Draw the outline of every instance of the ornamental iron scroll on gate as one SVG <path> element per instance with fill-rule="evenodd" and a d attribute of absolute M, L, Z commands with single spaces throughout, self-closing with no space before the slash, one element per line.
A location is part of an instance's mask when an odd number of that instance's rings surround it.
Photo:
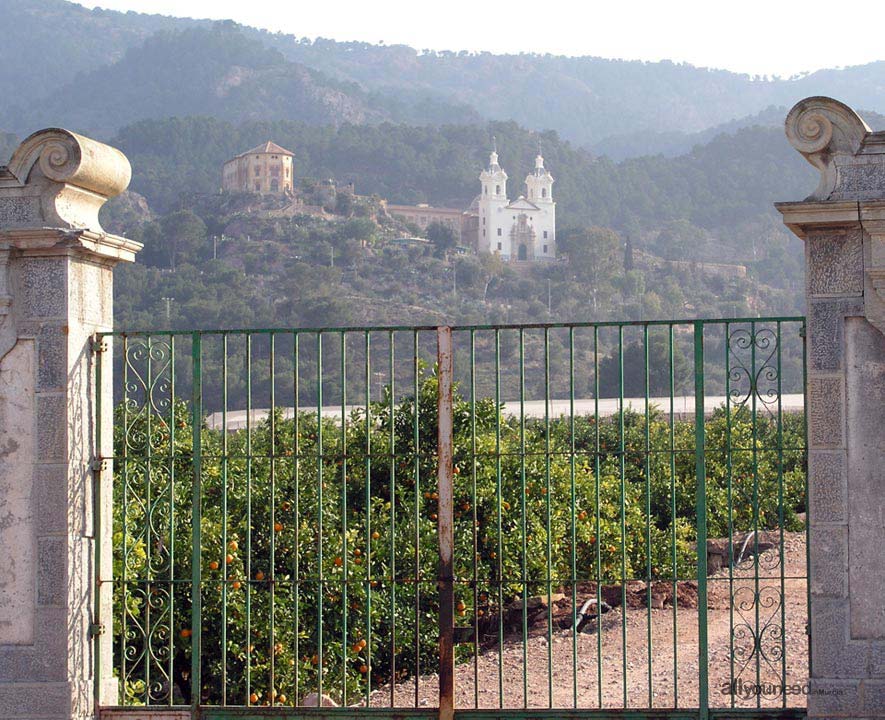
<path fill-rule="evenodd" d="M 95 349 L 111 355 L 119 383 L 114 403 L 114 451 L 104 462 L 114 470 L 114 578 L 98 578 L 114 588 L 114 655 L 97 661 L 114 664 L 121 705 L 101 712 L 106 717 L 432 717 L 802 717 L 808 658 L 805 518 L 804 319 L 782 318 L 553 325 L 247 330 L 106 334 Z"/>

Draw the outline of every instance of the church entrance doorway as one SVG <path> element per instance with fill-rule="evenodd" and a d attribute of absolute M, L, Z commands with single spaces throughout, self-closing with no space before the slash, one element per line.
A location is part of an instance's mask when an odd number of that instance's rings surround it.
<path fill-rule="evenodd" d="M 525 244 L 520 244 L 518 251 L 518 261 L 527 261 L 527 250 Z"/>

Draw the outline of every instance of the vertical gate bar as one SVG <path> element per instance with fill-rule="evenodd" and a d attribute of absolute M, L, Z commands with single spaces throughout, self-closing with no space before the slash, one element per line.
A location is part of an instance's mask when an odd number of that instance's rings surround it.
<path fill-rule="evenodd" d="M 576 518 L 576 479 L 575 404 L 575 370 L 574 355 L 575 351 L 574 334 L 574 326 L 569 326 L 569 336 L 569 447 L 570 499 L 571 541 L 570 555 L 572 616 L 571 620 L 572 632 L 572 681 L 573 707 L 577 708 L 578 697 L 577 668 L 577 562 L 576 547 L 577 541 Z"/>
<path fill-rule="evenodd" d="M 145 516 L 144 545 L 145 557 L 144 562 L 147 597 L 152 597 L 156 588 L 152 587 L 154 579 L 152 557 L 154 546 L 152 535 L 153 521 L 152 517 L 153 501 L 152 492 L 153 458 L 151 439 L 152 433 L 151 392 L 154 384 L 152 360 L 152 335 L 148 335 L 146 341 L 145 364 L 145 423 L 146 427 L 145 458 Z M 151 663 L 152 659 L 151 642 L 154 633 L 152 612 L 154 605 L 150 602 L 144 602 L 145 619 L 143 629 L 145 648 L 144 677 L 145 693 L 145 704 L 151 705 Z"/>
<path fill-rule="evenodd" d="M 348 510 L 347 497 L 347 437 L 346 430 L 347 426 L 346 409 L 346 332 L 340 330 L 340 365 L 341 385 L 340 402 L 341 400 L 340 430 L 341 496 L 342 558 L 343 581 L 342 586 L 342 640 L 341 644 L 342 680 L 342 705 L 348 706 L 347 685 L 347 660 L 349 644 L 348 639 L 348 615 L 350 610 L 348 602 L 348 585 L 349 581 L 348 532 L 347 514 Z"/>
<path fill-rule="evenodd" d="M 168 467 L 170 488 L 169 493 L 169 609 L 170 626 L 175 618 L 175 594 L 177 585 L 175 579 L 175 548 L 176 544 L 175 531 L 175 433 L 176 429 L 175 414 L 175 382 L 174 365 L 175 337 L 171 332 L 169 336 L 170 408 L 169 433 L 169 450 Z M 170 680 L 174 677 L 174 667 L 175 653 L 174 649 L 175 633 L 170 631 L 168 646 L 168 668 L 167 675 Z M 169 681 L 168 704 L 174 705 L 174 696 L 173 683 Z"/>
<path fill-rule="evenodd" d="M 809 501 L 808 478 L 809 455 L 808 450 L 808 425 L 807 384 L 807 329 L 806 324 L 803 320 L 800 330 L 802 346 L 802 381 L 803 415 L 802 439 L 803 465 L 805 476 L 804 508 L 806 512 L 805 530 L 806 560 L 805 578 L 806 582 L 806 626 L 808 671 L 809 677 L 813 677 L 812 655 L 812 647 L 813 639 L 811 629 L 811 590 L 810 586 L 811 568 L 810 538 L 809 531 L 811 520 Z"/>
<path fill-rule="evenodd" d="M 669 412 L 669 460 L 671 511 L 672 590 L 673 606 L 673 680 L 672 685 L 673 691 L 674 707 L 679 708 L 678 688 L 679 684 L 678 661 L 679 648 L 678 637 L 678 571 L 676 525 L 676 497 L 675 426 L 675 377 L 674 354 L 674 325 L 669 323 L 668 330 L 669 392 L 670 407 Z"/>
<path fill-rule="evenodd" d="M 123 600 L 121 609 L 120 654 L 120 662 L 121 670 L 120 675 L 121 683 L 124 689 L 124 704 L 128 704 L 129 698 L 125 691 L 128 676 L 127 667 L 127 643 L 128 631 L 127 614 L 129 591 L 127 580 L 129 537 L 128 509 L 129 505 L 128 489 L 129 483 L 129 440 L 130 432 L 128 395 L 129 383 L 129 338 L 124 334 L 122 338 L 122 414 L 123 440 L 121 449 L 122 455 L 122 549 L 121 582 L 123 590 Z"/>
<path fill-rule="evenodd" d="M 734 688 L 735 655 L 734 650 L 734 557 L 733 490 L 732 416 L 731 393 L 731 354 L 730 350 L 731 330 L 731 324 L 726 322 L 724 347 L 726 376 L 726 451 L 727 497 L 729 564 L 729 677 L 730 681 L 729 688 Z M 735 708 L 736 700 L 736 692 L 730 692 L 730 706 Z"/>
<path fill-rule="evenodd" d="M 596 624 L 597 646 L 597 682 L 598 708 L 603 708 L 602 637 L 601 627 L 602 621 L 602 600 L 601 589 L 603 580 L 602 576 L 601 549 L 602 540 L 601 533 L 601 515 L 600 500 L 601 464 L 599 398 L 600 389 L 599 374 L 599 327 L 594 324 L 594 413 L 595 445 L 594 459 L 595 511 L 596 582 Z"/>
<path fill-rule="evenodd" d="M 389 426 L 390 526 L 390 621 L 391 625 L 390 638 L 390 652 L 391 656 L 390 667 L 390 706 L 395 707 L 396 653 L 396 500 L 396 441 L 395 418 L 395 334 L 393 330 L 388 332 L 389 344 L 388 352 L 389 374 Z"/>
<path fill-rule="evenodd" d="M 221 674 L 222 686 L 221 690 L 222 700 L 222 706 L 227 705 L 228 655 L 227 627 L 229 580 L 229 572 L 227 560 L 228 534 L 228 474 L 229 468 L 228 419 L 228 333 L 223 333 L 222 338 L 222 487 L 222 541 L 221 552 L 222 574 L 222 625 L 221 629 L 222 661 Z"/>
<path fill-rule="evenodd" d="M 698 689 L 699 711 L 699 720 L 707 720 L 709 713 L 707 598 L 707 519 L 706 496 L 705 434 L 704 371 L 704 325 L 702 321 L 695 321 L 694 326 L 695 426 L 696 483 L 697 553 L 698 611 L 698 660 L 699 682 Z"/>
<path fill-rule="evenodd" d="M 372 498 L 371 487 L 371 366 L 370 358 L 371 352 L 370 332 L 366 331 L 364 335 L 365 343 L 365 458 L 365 497 L 367 558 L 366 556 L 366 661 L 367 670 L 366 677 L 365 703 L 368 708 L 370 702 L 372 670 L 372 625 L 371 621 L 372 613 L 372 543 L 373 537 L 371 503 Z"/>
<path fill-rule="evenodd" d="M 550 472 L 551 468 L 550 447 L 550 371 L 549 328 L 545 327 L 543 337 L 544 366 L 545 434 L 545 489 L 546 563 L 545 587 L 547 610 L 548 699 L 548 707 L 553 708 L 553 695 L 552 610 L 552 552 L 551 485 Z"/>
<path fill-rule="evenodd" d="M 275 562 L 276 554 L 276 537 L 277 533 L 276 508 L 276 406 L 275 379 L 275 334 L 271 333 L 269 337 L 269 363 L 268 370 L 270 385 L 269 406 L 270 456 L 269 460 L 270 480 L 269 528 L 270 544 L 270 557 L 265 580 L 263 584 L 269 591 L 269 601 L 270 637 L 268 645 L 269 649 L 269 677 L 268 700 L 272 706 L 276 704 L 275 651 L 276 645 L 275 610 L 276 566 Z"/>
<path fill-rule="evenodd" d="M 470 418 L 471 440 L 471 494 L 472 554 L 473 606 L 474 610 L 473 619 L 474 691 L 474 707 L 479 708 L 479 672 L 478 668 L 479 642 L 479 613 L 478 601 L 479 597 L 478 550 L 477 488 L 476 399 L 476 362 L 475 331 L 471 329 L 469 334 L 470 390 Z"/>
<path fill-rule="evenodd" d="M 760 613 L 759 600 L 760 596 L 759 575 L 760 570 L 758 533 L 759 525 L 759 506 L 758 442 L 757 413 L 758 379 L 756 375 L 756 352 L 757 334 L 756 323 L 751 321 L 750 328 L 751 374 L 750 391 L 751 409 L 752 407 L 751 422 L 753 477 L 753 504 L 754 568 L 754 632 L 757 643 L 760 636 Z M 761 687 L 761 653 L 756 652 L 756 686 Z M 761 693 L 757 693 L 756 704 L 757 708 L 761 707 Z"/>
<path fill-rule="evenodd" d="M 786 684 L 786 634 L 784 630 L 786 626 L 785 607 L 785 563 L 784 540 L 784 484 L 783 417 L 782 392 L 782 354 L 781 350 L 782 330 L 781 322 L 777 321 L 776 325 L 777 359 L 777 441 L 778 463 L 778 513 L 779 535 L 780 587 L 781 643 L 781 683 L 782 707 L 786 708 L 787 703 Z"/>
<path fill-rule="evenodd" d="M 619 445 L 618 449 L 619 461 L 620 498 L 621 568 L 621 610 L 622 670 L 621 674 L 623 707 L 628 708 L 627 632 L 626 627 L 628 610 L 626 588 L 627 580 L 626 557 L 626 466 L 625 459 L 626 451 L 624 405 L 624 325 L 618 325 L 618 431 Z"/>
<path fill-rule="evenodd" d="M 317 617 L 316 621 L 317 643 L 317 683 L 318 705 L 322 705 L 324 656 L 323 635 L 324 593 L 325 589 L 324 570 L 324 536 L 323 488 L 324 484 L 323 470 L 324 458 L 323 448 L 324 443 L 322 415 L 323 399 L 323 332 L 316 332 L 316 401 L 317 412 L 316 451 L 317 473 L 317 567 L 318 571 L 317 588 Z"/>
<path fill-rule="evenodd" d="M 439 613 L 439 720 L 452 720 L 454 713 L 454 585 L 453 562 L 454 558 L 453 493 L 453 363 L 452 332 L 450 327 L 437 327 L 438 392 L 438 488 L 439 502 L 438 513 L 439 569 L 438 579 L 440 608 Z"/>
<path fill-rule="evenodd" d="M 522 544 L 521 563 L 522 599 L 522 648 L 523 662 L 522 666 L 523 686 L 523 707 L 528 707 L 527 620 L 527 596 L 528 592 L 527 561 L 527 514 L 526 491 L 526 456 L 525 433 L 525 362 L 524 329 L 520 326 L 519 331 L 519 399 L 520 403 L 519 440 L 521 504 L 521 540 Z"/>
<path fill-rule="evenodd" d="M 419 414 L 420 396 L 419 377 L 420 373 L 419 352 L 419 334 L 416 329 L 413 333 L 413 386 L 414 402 L 413 425 L 413 449 L 414 497 L 414 582 L 415 596 L 414 613 L 415 617 L 414 626 L 415 678 L 415 707 L 419 706 L 420 680 L 420 609 L 421 595 L 420 536 L 420 508 L 421 502 L 420 479 L 420 435 Z"/>
<path fill-rule="evenodd" d="M 300 421 L 299 394 L 300 390 L 299 375 L 299 334 L 295 331 L 293 338 L 293 471 L 294 490 L 293 505 L 294 544 L 293 583 L 292 591 L 293 595 L 294 626 L 293 641 L 294 674 L 293 683 L 293 699 L 295 703 L 300 702 L 299 688 L 300 682 L 300 604 L 301 582 L 299 557 L 300 553 L 300 528 L 301 524 L 300 505 L 300 460 L 301 448 L 299 435 L 300 431 Z"/>
<path fill-rule="evenodd" d="M 102 538 L 103 528 L 102 519 L 103 511 L 102 474 L 104 470 L 102 413 L 103 409 L 103 377 L 102 368 L 105 352 L 104 344 L 105 338 L 97 335 L 93 341 L 92 360 L 95 364 L 94 382 L 95 392 L 95 414 L 94 418 L 95 434 L 93 459 L 93 528 L 94 562 L 92 622 L 100 628 L 103 620 L 102 613 L 101 588 L 103 579 L 101 575 L 102 561 Z M 94 667 L 93 696 L 95 708 L 99 707 L 101 698 L 102 660 L 103 662 L 101 637 L 97 633 L 92 640 Z M 113 513 L 110 519 L 113 534 Z M 111 486 L 113 490 L 113 475 Z"/>
<path fill-rule="evenodd" d="M 192 335 L 192 396 L 193 491 L 192 506 L 192 537 L 191 630 L 191 703 L 195 711 L 201 701 L 201 612 L 202 608 L 201 587 L 201 529 L 202 435 L 201 430 L 203 413 L 202 408 L 202 381 L 201 334 L 195 331 Z"/>
<path fill-rule="evenodd" d="M 644 435 L 645 455 L 644 462 L 646 502 L 645 506 L 646 538 L 647 634 L 648 676 L 648 704 L 649 708 L 653 707 L 653 660 L 652 611 L 652 561 L 651 538 L 651 496 L 650 463 L 651 444 L 650 437 L 650 394 L 649 341 L 649 327 L 646 323 L 643 327 L 645 404 L 645 431 Z"/>
<path fill-rule="evenodd" d="M 252 334 L 248 333 L 246 337 L 246 448 L 246 554 L 243 584 L 245 596 L 246 632 L 245 642 L 246 650 L 246 705 L 252 705 L 251 696 L 252 692 L 251 685 L 252 651 L 251 605 L 252 573 L 251 567 L 252 549 L 252 411 Z"/>
<path fill-rule="evenodd" d="M 498 624 L 498 684 L 499 708 L 503 708 L 503 639 L 504 635 L 503 626 L 503 551 L 502 528 L 502 473 L 501 450 L 501 387 L 500 362 L 501 358 L 500 345 L 500 330 L 495 329 L 494 333 L 495 371 L 495 460 L 496 482 L 496 569 Z"/>

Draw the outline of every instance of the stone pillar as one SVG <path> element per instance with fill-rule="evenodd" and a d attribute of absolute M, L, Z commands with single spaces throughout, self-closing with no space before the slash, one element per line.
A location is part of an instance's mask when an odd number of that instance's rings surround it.
<path fill-rule="evenodd" d="M 806 263 L 809 475 L 811 680 L 808 701 L 809 718 L 885 718 L 885 334 L 885 133 L 873 133 L 852 109 L 830 98 L 814 97 L 799 102 L 786 118 L 786 133 L 792 145 L 820 172 L 820 184 L 806 201 L 776 204 L 787 226 L 806 243 Z"/>
<path fill-rule="evenodd" d="M 111 636 L 93 626 L 97 617 L 110 626 L 111 586 L 105 583 L 96 594 L 96 570 L 104 580 L 111 577 L 110 531 L 111 472 L 93 472 L 93 457 L 111 455 L 111 368 L 106 356 L 92 352 L 93 333 L 112 327 L 112 268 L 119 260 L 131 261 L 141 245 L 103 232 L 97 214 L 105 201 L 127 188 L 131 169 L 125 156 L 115 149 L 64 130 L 52 129 L 36 133 L 20 144 L 7 167 L 0 167 L 0 718 L 89 718 L 95 716 L 95 700 L 107 705 L 117 702 L 116 685 L 111 676 Z M 105 421 L 101 448 L 95 446 L 95 406 L 100 394 Z M 95 568 L 95 521 L 102 522 L 102 568 Z M 95 682 L 96 650 L 101 646 L 103 683 Z M 96 387 L 95 362 L 104 362 L 101 387 Z M 100 508 L 93 503 L 100 484 Z"/>

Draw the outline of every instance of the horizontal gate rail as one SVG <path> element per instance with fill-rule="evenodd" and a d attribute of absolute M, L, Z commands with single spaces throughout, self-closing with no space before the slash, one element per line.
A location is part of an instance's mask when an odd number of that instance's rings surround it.
<path fill-rule="evenodd" d="M 802 716 L 808 657 L 804 628 L 807 600 L 803 317 L 556 324 L 120 332 L 102 335 L 116 373 L 114 425 L 114 456 L 102 459 L 114 470 L 114 578 L 98 578 L 114 588 L 114 656 L 95 659 L 115 666 L 123 707 L 103 710 L 108 717 L 184 712 L 198 717 L 492 717 L 789 718 Z"/>

